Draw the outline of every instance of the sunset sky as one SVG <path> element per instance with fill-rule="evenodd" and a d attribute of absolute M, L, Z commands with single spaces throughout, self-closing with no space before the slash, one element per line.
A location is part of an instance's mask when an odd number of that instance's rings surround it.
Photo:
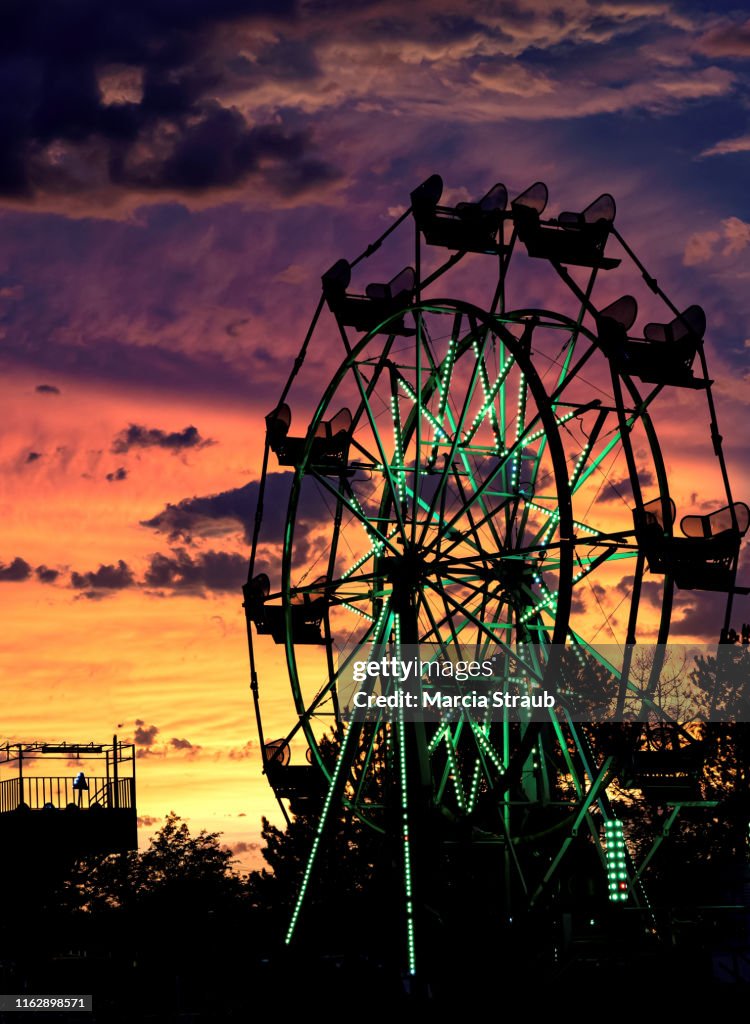
<path fill-rule="evenodd" d="M 353 258 L 408 206 L 409 192 L 432 172 L 444 176 L 447 201 L 479 197 L 498 179 L 514 194 L 539 178 L 550 187 L 550 213 L 580 209 L 604 190 L 618 199 L 617 226 L 679 306 L 697 303 L 706 309 L 708 357 L 735 497 L 750 498 L 747 462 L 750 236 L 749 19 L 732 4 L 604 2 L 498 2 L 286 0 L 9 0 L 0 15 L 0 347 L 2 380 L 0 593 L 3 603 L 1 740 L 109 741 L 113 733 L 137 744 L 141 844 L 171 808 L 199 827 L 220 831 L 245 864 L 256 863 L 261 814 L 280 818 L 261 770 L 250 697 L 242 595 L 262 451 L 263 416 L 274 405 L 318 299 L 321 273 L 341 256 Z M 704 400 L 684 391 L 658 420 L 679 512 L 704 510 L 718 490 Z M 678 595 L 675 617 L 680 638 L 697 636 L 711 600 L 686 591 Z M 332 366 L 327 351 L 310 351 L 321 389 Z M 268 704 L 285 685 L 280 656 Z M 750 619 L 747 598 L 739 598 L 735 620 Z"/>

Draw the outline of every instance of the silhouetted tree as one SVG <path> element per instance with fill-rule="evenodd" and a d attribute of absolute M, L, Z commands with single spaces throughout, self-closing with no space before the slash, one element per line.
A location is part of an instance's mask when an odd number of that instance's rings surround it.
<path fill-rule="evenodd" d="M 220 834 L 203 830 L 196 836 L 191 835 L 188 824 L 171 811 L 145 851 L 114 854 L 78 861 L 64 888 L 63 901 L 70 907 L 89 912 L 118 909 L 151 911 L 168 910 L 179 915 L 184 911 L 196 915 L 221 908 L 244 895 L 244 881 L 235 871 L 232 852 L 220 845 Z"/>

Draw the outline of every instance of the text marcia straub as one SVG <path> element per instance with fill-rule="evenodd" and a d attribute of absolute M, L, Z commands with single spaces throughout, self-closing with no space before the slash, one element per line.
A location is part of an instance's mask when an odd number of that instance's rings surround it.
<path fill-rule="evenodd" d="M 494 691 L 488 694 L 470 692 L 459 694 L 425 690 L 418 694 L 400 691 L 389 694 L 369 694 L 359 691 L 353 695 L 352 703 L 355 709 L 379 708 L 403 709 L 472 709 L 507 708 L 530 709 L 552 708 L 555 704 L 555 697 L 546 691 L 532 695 L 509 694 L 501 691 Z"/>

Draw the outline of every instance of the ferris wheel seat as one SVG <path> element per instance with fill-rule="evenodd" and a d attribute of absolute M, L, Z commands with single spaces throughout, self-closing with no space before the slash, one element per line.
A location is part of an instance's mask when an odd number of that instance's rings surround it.
<path fill-rule="evenodd" d="M 339 473 L 346 470 L 348 452 L 351 436 L 352 417 L 348 409 L 342 409 L 329 420 L 320 422 L 310 443 L 308 463 L 325 471 L 334 469 Z M 276 456 L 280 466 L 288 466 L 296 468 L 300 465 L 306 448 L 307 437 L 290 437 L 288 433 L 291 425 L 291 410 L 284 402 L 265 417 L 267 444 Z"/>
<path fill-rule="evenodd" d="M 275 794 L 278 798 L 289 799 L 294 802 L 303 803 L 319 802 L 324 793 L 324 782 L 321 773 L 311 765 L 284 765 L 277 763 L 269 763 L 266 767 L 266 775 Z"/>
<path fill-rule="evenodd" d="M 291 753 L 289 744 L 286 738 L 265 742 L 263 753 L 265 773 L 277 797 L 295 800 L 308 800 L 320 796 L 323 790 L 323 780 L 320 772 L 311 765 L 290 765 Z"/>
<path fill-rule="evenodd" d="M 511 208 L 513 216 L 523 217 L 526 210 L 539 216 L 543 212 L 546 207 L 548 200 L 548 190 L 546 185 L 542 181 L 537 181 L 530 186 L 517 196 L 511 202 Z"/>
<path fill-rule="evenodd" d="M 443 186 L 441 176 L 433 175 L 411 193 L 412 210 L 418 230 L 422 232 L 428 244 L 443 247 L 459 252 L 475 252 L 485 254 L 498 254 L 506 251 L 501 228 L 506 217 L 507 189 L 502 183 L 496 183 L 478 202 L 462 202 L 453 207 L 438 205 Z"/>
<path fill-rule="evenodd" d="M 361 332 L 380 331 L 389 335 L 410 336 L 415 335 L 415 328 L 406 327 L 402 312 L 413 303 L 416 280 L 413 267 L 406 267 L 388 282 L 367 284 L 364 295 L 354 294 L 346 292 L 351 276 L 351 267 L 347 260 L 341 259 L 322 276 L 324 296 L 329 307 L 341 326 L 350 326 Z"/>
<path fill-rule="evenodd" d="M 701 307 L 692 305 L 668 323 L 649 323 L 644 327 L 644 340 L 623 338 L 617 353 L 618 360 L 623 371 L 648 383 L 694 388 L 704 388 L 707 383 L 704 379 L 694 377 L 692 366 L 705 332 L 706 322 L 705 314 Z"/>
<path fill-rule="evenodd" d="M 243 586 L 244 604 L 247 618 L 255 627 L 258 635 L 270 635 L 277 645 L 286 643 L 287 623 L 284 606 L 268 604 L 270 592 L 270 580 L 266 574 L 260 574 Z M 321 632 L 321 625 L 327 602 L 325 596 L 314 597 L 307 593 L 293 596 L 290 609 L 291 639 L 296 643 L 306 645 L 325 643 Z"/>
<path fill-rule="evenodd" d="M 315 615 L 307 608 L 301 606 L 291 607 L 291 639 L 295 644 L 304 645 L 319 645 L 325 643 L 321 632 L 322 614 Z M 284 607 L 278 605 L 265 606 L 262 616 L 255 620 L 257 635 L 270 635 L 276 645 L 285 645 L 287 636 L 287 627 Z"/>
<path fill-rule="evenodd" d="M 671 321 L 667 323 L 648 323 L 644 329 L 644 338 L 648 341 L 658 343 L 682 342 L 689 341 L 697 346 L 703 338 L 706 328 L 706 318 L 705 313 L 699 305 L 691 305 Z"/>
<path fill-rule="evenodd" d="M 284 739 L 269 741 L 264 744 L 264 760 L 267 766 L 272 764 L 275 766 L 285 766 L 289 764 L 291 753 L 288 741 Z"/>
<path fill-rule="evenodd" d="M 691 515 L 683 517 L 680 524 L 684 536 L 676 537 L 665 534 L 662 499 L 656 499 L 634 513 L 636 537 L 646 557 L 650 572 L 657 574 L 671 574 L 677 587 L 681 589 L 725 592 L 732 589 L 736 564 L 742 539 L 750 524 L 750 510 L 745 503 L 738 502 L 702 516 Z M 670 529 L 674 521 L 674 503 L 669 501 L 671 516 L 667 525 Z"/>
<path fill-rule="evenodd" d="M 604 250 L 615 216 L 615 201 L 610 194 L 602 194 L 580 213 L 562 212 L 556 220 L 542 222 L 539 213 L 533 206 L 517 201 L 512 204 L 514 225 L 530 257 L 547 259 L 553 263 L 581 266 L 607 270 L 616 268 L 622 261 L 604 256 Z"/>

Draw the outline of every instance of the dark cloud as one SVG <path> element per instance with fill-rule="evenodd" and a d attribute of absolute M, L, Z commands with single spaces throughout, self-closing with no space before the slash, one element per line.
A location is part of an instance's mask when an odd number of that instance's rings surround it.
<path fill-rule="evenodd" d="M 171 541 L 182 540 L 190 544 L 194 536 L 211 537 L 242 529 L 245 539 L 249 544 L 252 534 L 252 524 L 259 491 L 258 482 L 252 482 L 244 486 L 212 495 L 187 498 L 174 505 L 170 503 L 158 514 L 140 524 L 167 535 Z M 286 474 L 270 474 L 269 481 L 275 476 L 286 478 Z"/>
<path fill-rule="evenodd" d="M 39 581 L 46 584 L 54 583 L 60 575 L 59 570 L 49 568 L 45 565 L 36 566 L 35 573 Z"/>
<path fill-rule="evenodd" d="M 8 564 L 0 563 L 0 581 L 7 582 L 22 582 L 28 580 L 31 575 L 31 566 L 22 557 L 16 557 Z"/>
<path fill-rule="evenodd" d="M 153 150 L 142 159 L 132 159 L 132 149 L 126 149 L 124 159 L 115 158 L 111 165 L 112 181 L 118 185 L 141 190 L 164 190 L 191 193 L 237 185 L 258 169 L 264 161 L 276 164 L 275 189 L 283 195 L 303 192 L 314 184 L 336 180 L 337 174 L 324 163 L 306 157 L 311 142 L 308 134 L 300 131 L 290 132 L 275 125 L 249 126 L 238 110 L 221 106 L 218 102 L 203 99 L 197 119 L 180 124 L 179 137 L 165 158 L 159 150 Z"/>
<path fill-rule="evenodd" d="M 641 599 L 649 603 L 657 606 L 661 605 L 663 592 L 663 584 L 654 580 L 644 579 L 641 584 Z M 624 594 L 631 594 L 634 581 L 634 576 L 628 576 L 621 579 L 616 588 Z"/>
<path fill-rule="evenodd" d="M 135 721 L 136 728 L 134 738 L 134 742 L 137 746 L 146 747 L 151 747 L 154 743 L 156 737 L 160 730 L 154 725 L 148 725 L 140 718 Z"/>
<path fill-rule="evenodd" d="M 670 624 L 670 637 L 689 636 L 701 637 L 708 643 L 718 642 L 720 636 L 726 607 L 727 597 L 725 593 L 698 591 L 687 591 L 677 589 L 675 593 L 675 605 L 673 609 Z"/>
<path fill-rule="evenodd" d="M 575 614 L 582 614 L 586 611 L 587 603 L 586 605 L 585 595 L 579 590 L 574 590 L 571 600 L 571 611 Z"/>
<path fill-rule="evenodd" d="M 73 572 L 71 576 L 71 585 L 77 589 L 110 590 L 120 590 L 134 585 L 135 581 L 132 570 L 123 560 L 119 560 L 117 564 L 100 565 L 97 570 L 83 573 Z"/>
<path fill-rule="evenodd" d="M 305 131 L 284 129 L 279 123 L 249 124 L 236 108 L 222 106 L 214 99 L 228 70 L 211 49 L 217 30 L 230 21 L 288 17 L 295 10 L 293 0 L 195 0 L 185 3 L 114 0 L 106 4 L 83 0 L 72 9 L 53 0 L 31 0 L 23 4 L 11 1 L 11 11 L 4 10 L 3 38 L 0 44 L 0 87 L 5 100 L 0 118 L 0 195 L 16 199 L 69 195 L 95 187 L 111 192 L 136 188 L 143 192 L 202 192 L 237 184 L 254 175 L 277 193 L 304 190 L 335 175 L 330 167 L 312 155 L 312 143 Z M 304 76 L 316 73 L 309 60 L 301 65 Z"/>
<path fill-rule="evenodd" d="M 139 815 L 137 818 L 137 826 L 140 828 L 146 828 L 151 827 L 161 820 L 157 817 L 146 815 Z"/>
<path fill-rule="evenodd" d="M 128 471 L 123 467 L 120 467 L 116 470 L 106 474 L 106 480 L 110 482 L 118 482 L 126 479 L 128 475 Z"/>
<path fill-rule="evenodd" d="M 211 495 L 186 498 L 175 505 L 169 504 L 158 514 L 140 524 L 167 535 L 171 541 L 181 540 L 189 544 L 196 537 L 214 537 L 241 530 L 245 541 L 249 544 L 252 538 L 253 523 L 259 496 L 259 483 L 254 481 L 241 487 Z M 271 544 L 283 540 L 286 511 L 292 474 L 280 473 L 268 473 L 264 501 L 265 514 L 263 539 Z M 304 499 L 300 504 L 297 525 L 297 541 L 302 542 L 312 523 L 327 521 L 331 513 L 320 491 L 316 488 L 305 489 Z"/>
<path fill-rule="evenodd" d="M 196 427 L 191 425 L 186 427 L 182 430 L 169 432 L 156 428 L 150 428 L 137 424 L 131 424 L 112 439 L 111 452 L 118 454 L 125 454 L 133 448 L 142 448 L 157 447 L 169 450 L 174 453 L 190 449 L 198 450 L 217 443 L 209 438 L 203 438 Z"/>
<path fill-rule="evenodd" d="M 170 746 L 177 750 L 190 750 L 195 749 L 193 744 L 187 739 L 172 738 L 170 741 Z"/>
<path fill-rule="evenodd" d="M 159 553 L 153 555 L 144 578 L 145 585 L 149 587 L 180 592 L 200 592 L 204 591 L 225 592 L 238 591 L 247 578 L 247 556 L 211 550 L 199 553 L 194 558 L 183 549 L 175 549 L 169 556 Z"/>
<path fill-rule="evenodd" d="M 41 458 L 43 453 L 38 452 L 34 451 L 30 451 L 27 455 L 25 462 L 28 464 L 36 461 Z"/>
<path fill-rule="evenodd" d="M 258 843 L 249 843 L 244 841 L 240 841 L 228 847 L 228 848 L 232 854 L 237 855 L 244 853 L 253 852 L 258 849 Z"/>
<path fill-rule="evenodd" d="M 45 384 L 41 384 L 36 386 L 35 391 L 40 394 L 58 395 L 62 394 L 59 388 L 53 385 Z"/>
<path fill-rule="evenodd" d="M 629 476 L 616 480 L 610 480 L 602 487 L 597 500 L 603 502 L 624 500 L 628 505 L 632 504 L 633 490 Z M 641 489 L 645 491 L 656 486 L 656 480 L 651 470 L 643 469 L 638 472 L 638 477 Z M 648 496 L 644 499 L 648 501 Z"/>

